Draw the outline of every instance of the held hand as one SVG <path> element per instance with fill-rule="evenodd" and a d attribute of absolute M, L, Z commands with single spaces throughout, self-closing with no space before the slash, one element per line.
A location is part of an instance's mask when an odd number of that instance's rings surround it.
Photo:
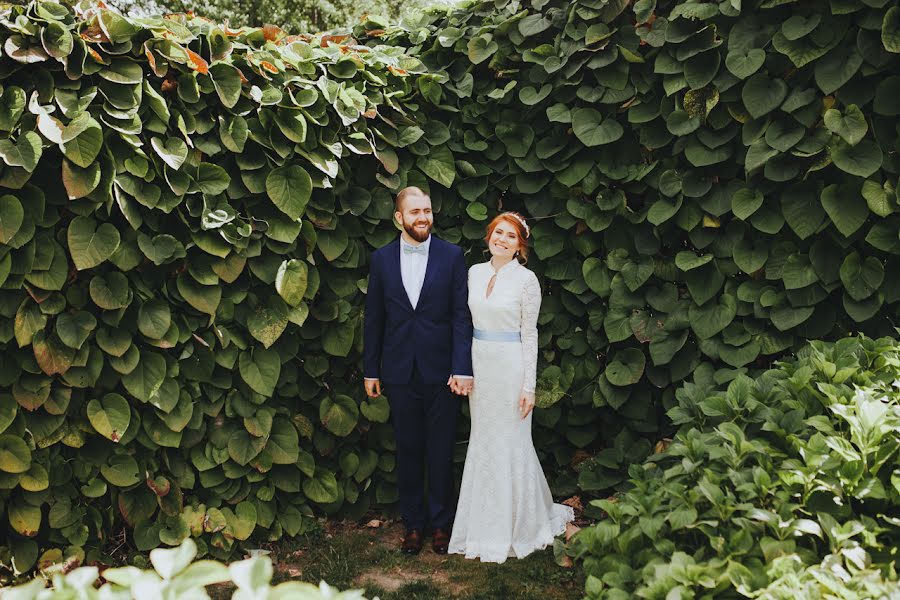
<path fill-rule="evenodd" d="M 473 380 L 466 378 L 458 378 L 451 376 L 447 382 L 452 392 L 457 395 L 463 395 L 467 396 L 471 393 L 473 386 Z"/>
<path fill-rule="evenodd" d="M 368 397 L 373 398 L 377 397 L 381 395 L 381 387 L 379 379 L 368 379 L 364 381 L 364 383 L 366 392 Z"/>
<path fill-rule="evenodd" d="M 535 396 L 534 392 L 525 392 L 523 391 L 520 396 L 519 407 L 521 418 L 525 419 L 535 406 Z"/>

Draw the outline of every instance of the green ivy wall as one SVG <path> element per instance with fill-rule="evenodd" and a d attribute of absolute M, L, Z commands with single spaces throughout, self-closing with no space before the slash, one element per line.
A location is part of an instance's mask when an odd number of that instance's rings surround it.
<path fill-rule="evenodd" d="M 396 499 L 388 402 L 363 398 L 360 371 L 361 323 L 368 253 L 395 237 L 391 196 L 406 184 L 428 188 L 438 211 L 439 234 L 470 249 L 470 261 L 480 261 L 484 223 L 499 210 L 519 209 L 534 220 L 534 267 L 545 288 L 541 325 L 540 405 L 534 436 L 559 493 L 598 492 L 622 480 L 624 468 L 669 429 L 663 410 L 674 399 L 674 387 L 703 360 L 717 364 L 720 379 L 767 364 L 810 338 L 836 338 L 853 331 L 891 333 L 899 304 L 897 166 L 900 12 L 895 3 L 715 3 L 590 2 L 484 2 L 428 17 L 404 30 L 370 19 L 350 36 L 290 36 L 276 27 L 232 31 L 198 17 L 127 19 L 107 9 L 40 2 L 10 8 L 0 24 L 0 354 L 0 502 L 8 518 L 8 540 L 0 559 L 17 571 L 27 570 L 47 548 L 46 560 L 79 560 L 125 525 L 141 550 L 196 537 L 202 551 L 225 555 L 241 540 L 296 535 L 313 526 L 315 514 L 359 514 Z"/>

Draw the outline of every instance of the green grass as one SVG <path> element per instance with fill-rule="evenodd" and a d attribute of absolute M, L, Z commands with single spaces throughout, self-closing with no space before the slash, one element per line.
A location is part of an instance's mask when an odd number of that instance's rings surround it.
<path fill-rule="evenodd" d="M 340 589 L 364 588 L 369 599 L 377 596 L 382 600 L 568 600 L 582 598 L 584 580 L 579 568 L 561 568 L 554 562 L 552 549 L 537 552 L 521 560 L 511 559 L 500 565 L 465 559 L 458 555 L 440 556 L 430 551 L 430 539 L 420 555 L 411 557 L 398 552 L 401 527 L 363 528 L 354 524 L 329 524 L 329 530 L 269 546 L 276 571 L 273 583 L 292 579 L 318 583 L 321 579 Z"/>

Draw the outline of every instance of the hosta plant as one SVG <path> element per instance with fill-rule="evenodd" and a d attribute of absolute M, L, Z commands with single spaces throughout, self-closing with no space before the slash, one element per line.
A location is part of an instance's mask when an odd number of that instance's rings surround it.
<path fill-rule="evenodd" d="M 45 578 L 38 576 L 26 584 L 0 591 L 0 599 L 10 600 L 208 600 L 207 586 L 217 585 L 223 590 L 233 589 L 232 600 L 366 600 L 360 590 L 341 592 L 322 582 L 317 586 L 308 583 L 291 581 L 272 586 L 273 566 L 269 557 L 253 557 L 226 565 L 212 560 L 196 560 L 197 548 L 193 540 L 187 539 L 176 548 L 151 550 L 150 555 L 153 570 L 142 570 L 136 567 L 109 568 L 100 572 L 97 567 L 80 567 L 68 572 L 52 572 L 47 574 L 51 584 L 48 589 Z M 221 591 L 215 597 L 225 597 Z"/>
<path fill-rule="evenodd" d="M 830 579 L 837 587 L 862 592 L 871 584 L 900 593 L 896 584 L 900 525 L 900 341 L 894 338 L 851 337 L 829 344 L 815 341 L 792 358 L 752 379 L 742 375 L 732 378 L 704 364 L 677 393 L 677 403 L 668 414 L 681 427 L 668 449 L 631 468 L 630 490 L 612 498 L 593 502 L 607 514 L 605 519 L 577 535 L 576 547 L 589 575 L 588 596 L 594 598 L 664 597 L 663 589 L 680 589 L 683 597 L 781 597 L 793 581 L 813 594 Z"/>

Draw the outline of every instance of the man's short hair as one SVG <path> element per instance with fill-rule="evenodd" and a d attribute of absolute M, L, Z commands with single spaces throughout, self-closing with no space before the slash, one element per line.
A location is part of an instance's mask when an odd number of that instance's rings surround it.
<path fill-rule="evenodd" d="M 395 212 L 402 212 L 403 203 L 406 198 L 418 196 L 430 199 L 430 196 L 417 186 L 408 186 L 400 191 L 397 195 L 395 201 Z"/>

